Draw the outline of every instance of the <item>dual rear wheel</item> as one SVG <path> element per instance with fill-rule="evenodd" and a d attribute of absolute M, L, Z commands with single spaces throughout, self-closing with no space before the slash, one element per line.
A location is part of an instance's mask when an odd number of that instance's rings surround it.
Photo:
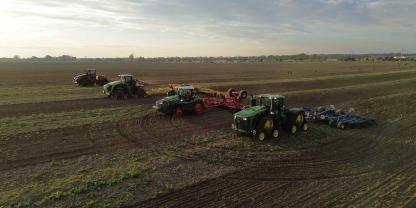
<path fill-rule="evenodd" d="M 263 141 L 268 138 L 277 139 L 279 139 L 280 135 L 280 125 L 274 120 L 270 117 L 263 117 L 260 121 L 256 129 L 256 138 L 261 141 Z M 295 134 L 299 131 L 307 132 L 309 128 L 308 122 L 307 124 L 306 122 L 303 113 L 299 113 L 291 119 L 288 126 L 287 126 L 289 133 L 294 134 Z"/>
<path fill-rule="evenodd" d="M 256 132 L 257 132 L 256 136 L 258 140 L 263 141 L 268 138 L 278 139 L 280 135 L 279 125 L 270 117 L 265 117 L 261 119 L 258 125 Z"/>
<path fill-rule="evenodd" d="M 193 109 L 196 115 L 200 115 L 204 113 L 205 109 L 205 107 L 203 103 L 196 103 L 193 107 Z M 179 117 L 178 118 L 183 116 L 183 110 L 181 106 L 177 106 L 174 110 L 173 113 L 175 117 Z"/>

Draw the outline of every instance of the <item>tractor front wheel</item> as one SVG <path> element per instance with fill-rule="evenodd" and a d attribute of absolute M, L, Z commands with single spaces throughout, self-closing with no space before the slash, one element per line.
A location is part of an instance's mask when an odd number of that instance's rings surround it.
<path fill-rule="evenodd" d="M 197 115 L 200 115 L 204 113 L 204 105 L 202 103 L 198 103 L 194 106 L 194 110 Z"/>
<path fill-rule="evenodd" d="M 120 99 L 124 99 L 126 95 L 125 94 L 121 89 L 117 89 L 119 90 L 115 90 L 113 93 L 112 98 L 114 99 L 118 99 L 116 100 Z"/>
<path fill-rule="evenodd" d="M 270 137 L 270 134 L 272 134 L 275 127 L 273 119 L 270 117 L 262 117 L 260 121 L 257 126 L 257 131 L 256 129 L 257 134 L 257 136 L 256 134 L 258 140 L 262 141 L 265 139 Z"/>
<path fill-rule="evenodd" d="M 174 113 L 175 117 L 179 118 L 183 116 L 183 112 L 181 107 L 177 107 L 174 111 Z"/>

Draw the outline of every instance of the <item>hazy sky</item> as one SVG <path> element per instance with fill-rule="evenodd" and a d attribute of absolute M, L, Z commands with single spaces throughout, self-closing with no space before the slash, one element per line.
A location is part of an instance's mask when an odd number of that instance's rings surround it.
<path fill-rule="evenodd" d="M 81 57 L 125 57 L 132 53 L 138 56 L 152 57 L 157 56 L 215 56 L 256 55 L 307 53 L 355 53 L 378 52 L 416 52 L 416 0 L 252 0 L 80 0 L 0 0 L 0 57 L 5 56 L 9 57 L 18 54 L 24 57 L 30 56 L 59 55 L 66 54 Z"/>

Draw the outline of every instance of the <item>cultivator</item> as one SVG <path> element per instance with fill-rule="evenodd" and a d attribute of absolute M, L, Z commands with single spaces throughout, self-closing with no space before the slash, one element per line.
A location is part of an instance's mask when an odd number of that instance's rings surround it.
<path fill-rule="evenodd" d="M 216 107 L 226 109 L 236 112 L 244 109 L 249 106 L 244 102 L 244 99 L 246 99 L 248 94 L 245 90 L 236 91 L 235 89 L 231 88 L 227 91 L 227 96 L 222 95 L 218 96 L 219 95 L 213 96 L 205 96 L 203 97 L 204 103 L 207 107 Z"/>
<path fill-rule="evenodd" d="M 375 119 L 371 118 L 354 115 L 348 112 L 337 110 L 334 106 L 327 106 L 316 108 L 303 108 L 306 115 L 305 117 L 308 121 L 313 122 L 327 122 L 330 127 L 343 129 L 350 128 L 362 128 L 371 126 L 376 124 Z"/>

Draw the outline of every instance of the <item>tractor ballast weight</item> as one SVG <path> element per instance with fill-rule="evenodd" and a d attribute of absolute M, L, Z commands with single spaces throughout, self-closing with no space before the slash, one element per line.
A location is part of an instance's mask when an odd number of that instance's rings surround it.
<path fill-rule="evenodd" d="M 184 112 L 193 112 L 198 115 L 204 113 L 205 109 L 205 106 L 202 98 L 196 96 L 196 91 L 194 87 L 189 85 L 182 86 L 176 86 L 174 91 L 169 93 L 168 96 L 164 98 L 157 101 L 153 107 L 157 111 L 167 115 L 173 115 L 177 117 L 182 117 Z"/>
<path fill-rule="evenodd" d="M 134 79 L 132 75 L 126 74 L 121 74 L 123 75 L 118 75 L 118 80 L 113 81 L 108 83 L 103 86 L 103 93 L 108 97 L 112 99 L 121 99 L 138 98 L 146 96 L 146 92 L 144 89 L 144 84 L 142 81 Z"/>
<path fill-rule="evenodd" d="M 252 106 L 234 114 L 234 122 L 232 127 L 236 132 L 239 135 L 253 136 L 262 141 L 268 138 L 278 139 L 282 131 L 284 130 L 293 134 L 299 131 L 307 132 L 308 128 L 308 124 L 305 118 L 305 112 L 299 108 L 286 108 L 284 105 L 284 97 L 280 95 L 263 94 L 256 98 L 252 98 L 251 102 Z"/>
<path fill-rule="evenodd" d="M 87 69 L 86 73 L 77 75 L 73 78 L 73 82 L 74 84 L 78 84 L 80 86 L 90 86 L 95 85 L 102 86 L 108 83 L 109 82 L 107 78 L 103 75 L 99 74 L 97 76 L 96 69 Z"/>

